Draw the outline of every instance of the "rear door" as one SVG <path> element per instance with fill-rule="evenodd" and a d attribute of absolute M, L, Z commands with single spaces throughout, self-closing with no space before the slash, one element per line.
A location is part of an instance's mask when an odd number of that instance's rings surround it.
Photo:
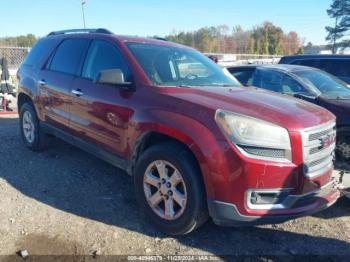
<path fill-rule="evenodd" d="M 72 97 L 70 92 L 70 88 L 75 76 L 76 76 L 83 61 L 83 56 L 89 44 L 89 40 L 85 39 L 66 39 L 60 43 L 46 65 L 38 74 L 38 85 L 39 85 L 42 102 L 42 111 L 45 122 L 52 126 L 63 130 L 67 130 L 69 123 L 69 106 L 72 102 Z"/>
<path fill-rule="evenodd" d="M 73 81 L 71 90 L 75 95 L 71 108 L 70 126 L 74 133 L 88 143 L 98 146 L 104 150 L 122 157 L 126 150 L 127 144 L 127 133 L 129 120 L 134 111 L 130 108 L 130 102 L 133 98 L 134 93 L 129 91 L 124 91 L 121 87 L 105 84 L 94 83 L 97 76 L 102 70 L 113 69 L 119 69 L 123 72 L 125 80 L 131 82 L 131 74 L 126 60 L 123 56 L 121 52 L 115 44 L 104 40 L 94 40 L 91 45 L 87 53 L 81 76 Z"/>

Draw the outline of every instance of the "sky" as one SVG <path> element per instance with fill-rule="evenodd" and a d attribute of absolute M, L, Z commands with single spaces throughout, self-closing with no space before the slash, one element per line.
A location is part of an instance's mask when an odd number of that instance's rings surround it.
<path fill-rule="evenodd" d="M 224 24 L 230 26 L 241 25 L 245 29 L 250 29 L 254 26 L 268 20 L 279 26 L 286 32 L 294 30 L 307 42 L 315 44 L 324 44 L 326 33 L 324 27 L 334 23 L 327 15 L 326 11 L 333 0 L 174 0 L 170 1 L 166 0 L 86 0 L 85 11 L 87 28 L 106 28 L 117 34 L 122 34 L 144 36 L 164 36 L 172 32 L 187 31 L 192 31 L 205 26 L 215 26 Z M 81 0 L 0 0 L 0 8 L 2 12 L 2 21 L 0 29 L 0 37 L 21 35 L 31 33 L 37 36 L 43 36 L 52 31 L 64 29 L 82 28 L 83 24 L 81 8 Z"/>

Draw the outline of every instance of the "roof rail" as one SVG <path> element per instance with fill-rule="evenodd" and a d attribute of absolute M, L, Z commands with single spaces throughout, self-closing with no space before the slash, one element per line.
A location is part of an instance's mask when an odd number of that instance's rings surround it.
<path fill-rule="evenodd" d="M 163 41 L 168 41 L 166 38 L 160 37 L 156 35 L 150 38 Z"/>
<path fill-rule="evenodd" d="M 100 28 L 96 29 L 73 29 L 57 31 L 50 32 L 47 36 L 51 36 L 65 34 L 83 33 L 90 33 L 107 34 L 113 34 L 112 32 L 106 29 Z"/>

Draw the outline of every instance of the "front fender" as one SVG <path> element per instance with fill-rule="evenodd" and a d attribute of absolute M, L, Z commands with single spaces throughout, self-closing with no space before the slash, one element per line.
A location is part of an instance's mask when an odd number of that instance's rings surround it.
<path fill-rule="evenodd" d="M 188 116 L 167 111 L 157 111 L 152 114 L 153 122 L 139 122 L 132 133 L 130 141 L 134 141 L 135 142 L 129 145 L 130 150 L 129 154 L 131 160 L 133 153 L 137 147 L 147 135 L 148 133 L 153 132 L 167 136 L 178 141 L 187 146 L 196 158 L 200 167 L 205 185 L 208 197 L 213 197 L 215 193 L 212 181 L 219 178 L 220 174 L 217 173 L 218 167 L 226 166 L 226 159 L 224 156 L 224 150 L 222 147 L 222 143 L 218 143 L 216 136 L 212 130 L 207 126 Z M 213 129 L 219 131 L 217 127 Z M 213 117 L 213 123 L 216 125 Z M 145 130 L 142 132 L 139 130 Z"/>

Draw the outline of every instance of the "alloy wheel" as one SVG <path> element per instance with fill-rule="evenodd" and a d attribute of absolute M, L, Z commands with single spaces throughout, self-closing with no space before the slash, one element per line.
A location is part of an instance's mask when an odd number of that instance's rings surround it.
<path fill-rule="evenodd" d="M 186 209 L 187 199 L 187 192 L 185 182 L 179 170 L 167 161 L 158 160 L 151 163 L 146 170 L 143 181 L 143 187 L 147 202 L 153 211 L 161 218 L 167 220 L 175 220 L 181 216 Z"/>
<path fill-rule="evenodd" d="M 35 138 L 35 127 L 32 114 L 28 111 L 25 111 L 23 115 L 22 122 L 22 127 L 24 136 L 27 142 L 31 144 L 34 142 Z"/>

